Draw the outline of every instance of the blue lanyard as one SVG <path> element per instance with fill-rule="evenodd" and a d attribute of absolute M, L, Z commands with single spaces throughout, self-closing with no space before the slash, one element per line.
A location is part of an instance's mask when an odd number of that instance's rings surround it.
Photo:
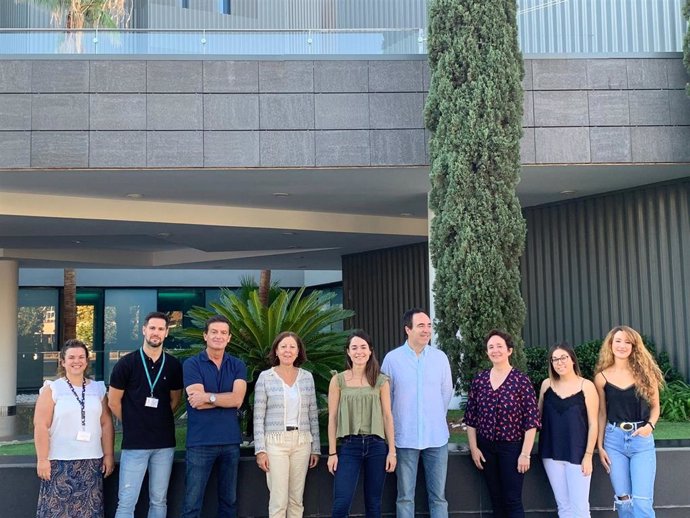
<path fill-rule="evenodd" d="M 151 393 L 151 397 L 153 397 L 154 388 L 158 381 L 160 377 L 164 367 L 165 363 L 165 352 L 162 353 L 162 362 L 158 374 L 152 384 L 151 379 L 148 371 L 148 367 L 144 357 L 143 348 L 140 349 L 140 354 Z"/>

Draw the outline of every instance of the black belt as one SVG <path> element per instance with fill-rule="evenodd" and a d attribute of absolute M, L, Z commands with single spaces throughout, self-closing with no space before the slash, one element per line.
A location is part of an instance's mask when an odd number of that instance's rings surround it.
<path fill-rule="evenodd" d="M 299 430 L 299 427 L 295 426 L 286 426 L 286 431 L 292 431 Z"/>

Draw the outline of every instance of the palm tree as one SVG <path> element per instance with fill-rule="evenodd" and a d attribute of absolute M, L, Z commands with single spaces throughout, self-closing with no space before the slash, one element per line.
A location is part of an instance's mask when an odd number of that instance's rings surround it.
<path fill-rule="evenodd" d="M 269 293 L 271 285 L 271 270 L 262 270 L 260 274 L 259 289 L 259 299 L 264 306 L 269 306 Z"/>
<path fill-rule="evenodd" d="M 203 347 L 203 329 L 207 319 L 217 314 L 225 316 L 231 323 L 232 339 L 228 347 L 228 352 L 242 359 L 247 366 L 247 382 L 253 382 L 261 371 L 269 368 L 268 354 L 274 339 L 280 332 L 291 331 L 299 335 L 305 344 L 308 361 L 302 366 L 313 373 L 318 392 L 326 393 L 331 376 L 330 371 L 343 367 L 343 348 L 348 332 L 332 330 L 334 325 L 354 316 L 354 312 L 329 305 L 336 294 L 317 290 L 305 296 L 305 286 L 296 291 L 282 289 L 269 306 L 264 306 L 259 298 L 258 290 L 253 290 L 246 299 L 226 288 L 222 288 L 219 303 L 211 303 L 211 308 L 195 307 L 186 312 L 194 327 L 181 330 L 175 334 L 193 344 L 192 348 L 179 352 L 183 358 L 198 353 Z"/>
<path fill-rule="evenodd" d="M 63 343 L 68 340 L 76 338 L 76 324 L 77 320 L 76 301 L 76 272 L 72 269 L 64 269 L 63 292 L 62 317 L 62 333 Z"/>
<path fill-rule="evenodd" d="M 254 386 L 260 372 L 271 367 L 268 357 L 273 340 L 282 331 L 292 331 L 302 338 L 307 354 L 308 361 L 301 366 L 313 374 L 317 392 L 321 401 L 321 407 L 325 406 L 325 397 L 333 370 L 343 368 L 343 349 L 348 332 L 332 330 L 334 326 L 353 316 L 355 312 L 329 305 L 335 294 L 316 290 L 304 297 L 305 287 L 295 291 L 281 290 L 269 305 L 264 305 L 259 298 L 258 289 L 254 289 L 245 297 L 241 291 L 239 295 L 226 288 L 222 289 L 219 303 L 211 303 L 211 308 L 194 307 L 186 313 L 195 327 L 180 330 L 175 335 L 186 339 L 194 345 L 189 349 L 176 351 L 176 356 L 183 358 L 196 354 L 203 349 L 203 330 L 206 320 L 217 313 L 224 316 L 231 322 L 232 338 L 227 348 L 228 352 L 242 359 L 247 367 L 247 396 L 246 401 L 247 435 L 251 436 L 253 425 L 252 414 Z"/>
<path fill-rule="evenodd" d="M 35 4 L 44 6 L 51 11 L 51 21 L 54 26 L 68 29 L 99 28 L 116 28 L 128 25 L 131 14 L 132 3 L 127 0 L 34 0 Z"/>

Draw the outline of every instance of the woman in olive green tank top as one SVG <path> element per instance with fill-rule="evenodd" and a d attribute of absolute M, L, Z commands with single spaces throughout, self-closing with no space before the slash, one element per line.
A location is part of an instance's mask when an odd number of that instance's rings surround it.
<path fill-rule="evenodd" d="M 393 418 L 391 408 L 390 385 L 386 376 L 380 373 L 380 368 L 371 344 L 371 339 L 364 331 L 356 330 L 349 336 L 345 348 L 347 369 L 343 372 L 335 374 L 330 382 L 328 398 L 328 438 L 329 446 L 328 469 L 334 476 L 334 486 L 332 518 L 348 517 L 360 471 L 364 472 L 363 486 L 366 518 L 377 518 L 381 516 L 381 500 L 386 472 L 394 471 L 396 464 Z M 336 443 L 339 439 L 339 445 L 336 450 Z"/>

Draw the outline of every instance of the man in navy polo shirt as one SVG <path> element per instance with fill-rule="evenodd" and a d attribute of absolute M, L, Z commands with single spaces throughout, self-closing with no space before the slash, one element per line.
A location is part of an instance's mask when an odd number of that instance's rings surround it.
<path fill-rule="evenodd" d="M 235 357 L 224 352 L 231 338 L 230 323 L 224 316 L 216 315 L 207 320 L 203 335 L 207 348 L 197 355 L 186 360 L 183 365 L 184 384 L 187 395 L 188 423 L 186 466 L 186 490 L 182 518 L 199 518 L 208 479 L 214 465 L 218 466 L 218 518 L 237 518 L 236 499 L 237 477 L 240 454 L 241 435 L 237 411 L 243 401 L 246 391 L 246 365 Z"/>
<path fill-rule="evenodd" d="M 175 447 L 174 412 L 181 400 L 183 384 L 181 364 L 176 358 L 163 351 L 163 343 L 168 334 L 169 320 L 166 314 L 154 311 L 146 316 L 142 330 L 144 338 L 143 346 L 121 358 L 111 372 L 108 403 L 113 414 L 122 421 L 123 431 L 119 478 L 118 505 L 115 518 L 132 518 L 147 468 L 149 475 L 149 507 L 148 518 L 167 518 L 167 494 Z"/>

